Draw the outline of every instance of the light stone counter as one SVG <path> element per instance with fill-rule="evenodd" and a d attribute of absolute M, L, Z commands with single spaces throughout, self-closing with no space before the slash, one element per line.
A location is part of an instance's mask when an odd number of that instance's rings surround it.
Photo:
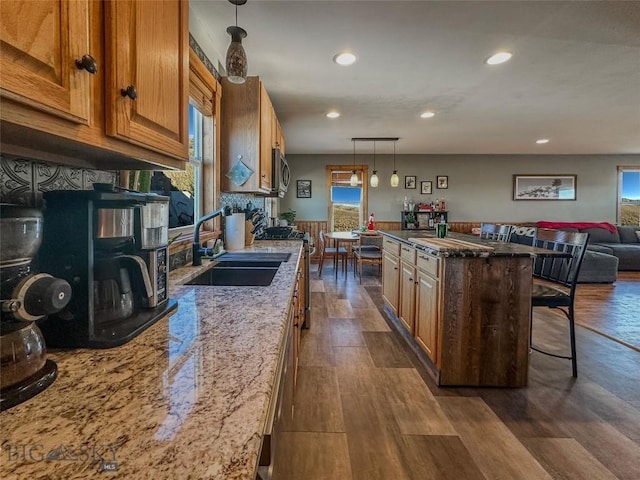
<path fill-rule="evenodd" d="M 161 320 L 127 344 L 107 350 L 76 349 L 48 353 L 58 366 L 58 378 L 48 389 L 28 401 L 0 414 L 1 441 L 0 478 L 7 479 L 167 479 L 254 479 L 278 358 L 282 350 L 283 334 L 302 246 L 301 241 L 263 241 L 247 249 L 293 253 L 288 262 L 282 263 L 271 285 L 266 287 L 177 286 L 212 266 L 206 259 L 201 267 L 184 267 L 171 273 L 171 297 L 179 302 L 176 314 Z M 115 472 L 101 471 L 101 458 L 108 462 L 107 467 L 118 464 Z"/>

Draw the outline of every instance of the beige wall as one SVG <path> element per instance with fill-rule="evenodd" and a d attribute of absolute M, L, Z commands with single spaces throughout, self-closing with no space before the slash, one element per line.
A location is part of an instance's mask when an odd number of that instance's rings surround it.
<path fill-rule="evenodd" d="M 399 221 L 399 212 L 405 195 L 417 202 L 424 201 L 428 202 L 444 197 L 450 214 L 449 221 L 527 221 L 546 220 L 569 221 L 616 221 L 617 181 L 617 166 L 640 166 L 640 155 L 551 155 L 541 156 L 519 155 L 404 155 L 396 157 L 396 165 L 400 179 L 400 188 L 390 188 L 389 181 L 392 169 L 392 158 L 387 155 L 377 155 L 375 164 L 381 181 L 377 189 L 369 188 L 369 209 L 375 213 L 376 219 L 386 221 Z M 353 164 L 351 155 L 292 155 L 287 156 L 292 172 L 292 179 L 289 191 L 281 203 L 282 211 L 292 207 L 297 212 L 299 220 L 325 220 L 327 216 L 327 202 L 325 164 Z M 577 174 L 577 201 L 512 201 L 513 174 Z M 312 199 L 297 199 L 295 187 L 297 179 L 312 179 Z M 441 191 L 435 188 L 436 175 L 449 175 L 449 188 Z M 417 175 L 418 190 L 403 189 L 405 175 Z M 420 195 L 420 181 L 434 181 L 432 195 Z M 357 155 L 356 164 L 367 164 L 372 171 L 372 155 Z"/>

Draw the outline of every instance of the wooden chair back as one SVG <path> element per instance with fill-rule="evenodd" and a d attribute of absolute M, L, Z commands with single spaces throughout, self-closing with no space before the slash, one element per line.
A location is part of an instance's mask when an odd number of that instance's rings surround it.
<path fill-rule="evenodd" d="M 577 282 L 579 271 L 586 248 L 589 236 L 588 233 L 569 232 L 558 230 L 539 228 L 535 240 L 534 246 L 538 247 L 566 253 L 568 257 L 537 257 L 534 262 L 534 276 L 549 281 L 565 286 L 573 291 Z"/>

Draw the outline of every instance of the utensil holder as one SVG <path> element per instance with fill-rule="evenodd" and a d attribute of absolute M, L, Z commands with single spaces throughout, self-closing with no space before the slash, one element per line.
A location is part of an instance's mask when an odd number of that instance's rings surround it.
<path fill-rule="evenodd" d="M 245 242 L 245 246 L 249 246 L 254 244 L 255 234 L 251 233 L 254 229 L 255 228 L 252 222 L 250 221 L 245 221 L 245 236 L 244 234 Z"/>
<path fill-rule="evenodd" d="M 242 250 L 245 245 L 245 213 L 235 213 L 230 216 L 225 216 L 225 246 L 228 251 L 235 250 Z"/>

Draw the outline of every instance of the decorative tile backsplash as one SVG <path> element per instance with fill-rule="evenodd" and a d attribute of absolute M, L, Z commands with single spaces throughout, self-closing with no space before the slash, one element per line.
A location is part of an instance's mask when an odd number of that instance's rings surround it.
<path fill-rule="evenodd" d="M 58 166 L 12 156 L 0 154 L 0 202 L 17 204 L 35 207 L 42 207 L 43 192 L 54 190 L 86 190 L 91 189 L 94 183 L 115 183 L 117 179 L 117 173 L 113 171 L 103 171 L 64 166 Z"/>
<path fill-rule="evenodd" d="M 232 207 L 236 206 L 241 210 L 245 209 L 247 204 L 251 202 L 254 208 L 264 209 L 265 200 L 264 197 L 261 197 L 250 194 L 236 193 L 221 193 L 220 200 L 220 206 L 228 206 Z"/>

